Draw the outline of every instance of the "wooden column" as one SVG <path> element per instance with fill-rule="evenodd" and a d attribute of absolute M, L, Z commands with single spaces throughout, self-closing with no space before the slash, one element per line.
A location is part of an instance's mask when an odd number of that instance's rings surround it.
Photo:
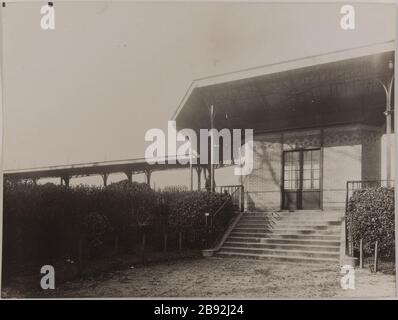
<path fill-rule="evenodd" d="M 215 164 L 213 163 L 214 153 L 214 137 L 212 131 L 214 127 L 215 114 L 214 107 L 212 104 L 210 107 L 210 127 L 211 131 L 210 138 L 210 165 L 209 169 L 210 179 L 210 189 L 213 193 L 215 190 Z"/>
<path fill-rule="evenodd" d="M 201 189 L 201 175 L 202 169 L 200 165 L 196 167 L 197 175 L 197 177 L 198 191 L 202 190 Z"/>
<path fill-rule="evenodd" d="M 150 187 L 151 177 L 151 172 L 153 172 L 149 169 L 146 169 L 145 172 L 146 178 L 146 182 Z"/>
<path fill-rule="evenodd" d="M 109 174 L 108 173 L 104 173 L 105 174 L 102 174 L 104 188 L 105 187 L 107 186 L 107 182 Z"/>
<path fill-rule="evenodd" d="M 132 183 L 133 179 L 132 178 L 133 173 L 132 170 L 128 170 L 130 171 L 125 171 L 125 173 L 129 182 Z"/>
<path fill-rule="evenodd" d="M 61 185 L 65 185 L 65 186 L 69 187 L 70 179 L 70 177 L 68 176 L 62 176 L 61 179 Z"/>

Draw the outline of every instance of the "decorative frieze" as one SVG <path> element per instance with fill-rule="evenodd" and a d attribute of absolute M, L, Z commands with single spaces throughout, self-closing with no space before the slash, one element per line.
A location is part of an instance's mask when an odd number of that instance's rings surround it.
<path fill-rule="evenodd" d="M 310 148 L 319 148 L 321 145 L 321 130 L 299 130 L 301 131 L 287 132 L 283 134 L 283 150 L 307 149 Z"/>
<path fill-rule="evenodd" d="M 324 140 L 324 147 L 342 146 L 353 145 L 357 145 L 361 144 L 361 133 L 357 131 L 353 131 L 349 132 L 347 131 L 343 131 L 345 132 L 326 133 L 328 134 L 325 133 Z"/>

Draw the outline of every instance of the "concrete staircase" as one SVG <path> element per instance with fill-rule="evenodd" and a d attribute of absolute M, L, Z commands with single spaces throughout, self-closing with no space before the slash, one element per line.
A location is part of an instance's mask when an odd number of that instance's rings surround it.
<path fill-rule="evenodd" d="M 329 263 L 338 264 L 340 257 L 341 223 L 343 212 L 328 211 L 304 211 L 286 212 L 248 212 L 243 214 L 240 220 L 230 234 L 217 254 L 218 256 L 229 257 L 239 257 L 261 259 L 269 260 L 277 262 L 286 262 L 308 264 L 314 264 L 318 263 L 322 264 Z"/>

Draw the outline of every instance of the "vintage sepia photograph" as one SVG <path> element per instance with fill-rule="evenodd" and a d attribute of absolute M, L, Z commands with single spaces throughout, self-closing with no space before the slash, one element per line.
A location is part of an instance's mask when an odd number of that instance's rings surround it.
<path fill-rule="evenodd" d="M 1 299 L 148 298 L 227 299 L 397 299 L 396 260 L 395 165 L 395 95 L 397 3 L 290 2 L 110 1 L 77 1 L 31 2 L 5 1 L 1 7 L 1 51 L 2 144 L 1 157 Z M 172 309 L 160 304 L 153 312 L 160 315 L 219 314 L 239 315 L 245 310 L 232 303 L 226 308 Z"/>

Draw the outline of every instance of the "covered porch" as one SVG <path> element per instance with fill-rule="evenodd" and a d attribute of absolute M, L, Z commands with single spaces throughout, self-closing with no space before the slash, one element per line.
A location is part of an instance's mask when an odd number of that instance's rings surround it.
<path fill-rule="evenodd" d="M 174 115 L 178 129 L 189 128 L 196 130 L 205 129 L 254 129 L 253 171 L 238 181 L 245 189 L 245 208 L 251 210 L 343 209 L 345 205 L 346 182 L 350 180 L 392 180 L 394 176 L 393 160 L 393 103 L 394 42 L 353 49 L 260 67 L 202 79 L 193 82 Z M 212 105 L 214 110 L 213 116 L 209 113 Z"/>

